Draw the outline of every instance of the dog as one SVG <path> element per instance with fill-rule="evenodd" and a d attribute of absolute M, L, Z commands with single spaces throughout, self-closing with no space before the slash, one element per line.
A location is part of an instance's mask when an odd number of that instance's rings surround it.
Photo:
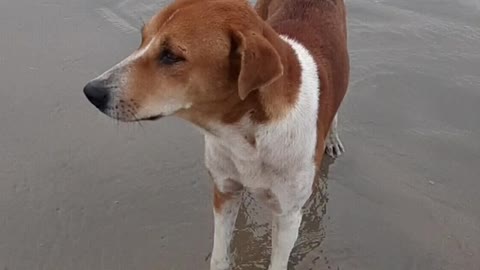
<path fill-rule="evenodd" d="M 347 48 L 346 12 L 343 0 L 259 0 L 254 8 L 245 0 L 177 0 L 154 16 L 142 29 L 141 46 L 127 58 L 86 85 L 83 91 L 90 102 L 108 116 L 126 122 L 154 120 L 175 115 L 192 123 L 201 129 L 205 138 L 205 164 L 213 180 L 214 242 L 210 265 L 212 270 L 232 269 L 229 248 L 243 191 L 247 190 L 273 213 L 272 230 L 272 251 L 269 270 L 286 270 L 291 252 L 297 239 L 302 218 L 302 207 L 311 194 L 315 174 L 325 152 L 335 157 L 345 151 L 337 133 L 337 112 L 348 88 L 349 72 L 349 58 Z"/>

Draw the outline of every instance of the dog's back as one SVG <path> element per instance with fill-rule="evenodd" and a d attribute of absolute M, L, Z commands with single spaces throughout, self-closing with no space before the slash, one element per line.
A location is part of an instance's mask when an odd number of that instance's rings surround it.
<path fill-rule="evenodd" d="M 348 86 L 349 74 L 349 60 L 347 48 L 346 12 L 343 0 L 258 0 L 256 7 L 257 11 L 264 20 L 268 23 L 280 34 L 288 36 L 298 41 L 306 47 L 313 56 L 317 64 L 320 81 L 320 89 L 321 93 L 318 122 L 317 162 L 320 162 L 324 151 L 325 138 L 328 133 L 331 123 L 345 95 Z"/>

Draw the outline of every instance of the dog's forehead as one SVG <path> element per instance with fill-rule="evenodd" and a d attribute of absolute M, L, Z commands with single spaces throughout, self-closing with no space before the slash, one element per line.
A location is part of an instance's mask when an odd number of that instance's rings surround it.
<path fill-rule="evenodd" d="M 229 23 L 237 24 L 241 21 L 247 20 L 248 14 L 241 12 L 250 6 L 248 2 L 240 0 L 231 1 L 199 0 L 182 0 L 175 2 L 152 17 L 152 18 L 145 27 L 144 35 L 151 36 L 157 34 L 162 30 L 167 29 L 179 31 L 188 31 L 193 32 L 200 31 L 205 34 L 214 31 L 223 30 Z"/>
<path fill-rule="evenodd" d="M 152 40 L 156 40 L 155 44 L 168 44 L 167 46 L 181 47 L 183 52 L 188 54 L 200 51 L 207 53 L 213 49 L 222 50 L 228 49 L 230 42 L 228 31 L 228 26 L 223 18 L 224 14 L 217 16 L 209 16 L 201 6 L 197 5 L 184 8 L 168 9 L 155 16 L 145 27 L 142 34 L 143 38 L 142 47 L 146 47 Z M 152 46 L 151 49 L 156 50 L 160 46 Z"/>

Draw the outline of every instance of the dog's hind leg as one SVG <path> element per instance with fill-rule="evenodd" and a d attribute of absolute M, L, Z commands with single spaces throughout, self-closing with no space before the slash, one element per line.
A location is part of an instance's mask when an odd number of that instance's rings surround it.
<path fill-rule="evenodd" d="M 325 150 L 328 155 L 334 158 L 338 157 L 345 152 L 345 149 L 340 139 L 339 140 L 338 129 L 338 113 L 337 113 L 334 118 L 328 135 L 326 139 L 326 146 Z"/>

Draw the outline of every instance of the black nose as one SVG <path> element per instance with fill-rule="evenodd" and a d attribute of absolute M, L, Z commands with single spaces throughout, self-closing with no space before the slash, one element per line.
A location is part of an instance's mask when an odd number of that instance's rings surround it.
<path fill-rule="evenodd" d="M 104 110 L 107 106 L 110 99 L 110 89 L 106 86 L 104 81 L 102 80 L 94 80 L 90 82 L 84 87 L 84 92 L 88 100 L 100 110 Z"/>

